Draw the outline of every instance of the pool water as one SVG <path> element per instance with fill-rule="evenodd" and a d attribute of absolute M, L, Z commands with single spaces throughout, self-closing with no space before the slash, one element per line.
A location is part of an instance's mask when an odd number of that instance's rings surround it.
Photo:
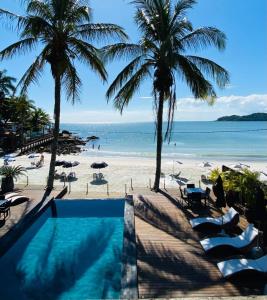
<path fill-rule="evenodd" d="M 0 299 L 59 299 L 63 300 L 76 299 L 115 299 L 120 297 L 121 285 L 121 262 L 123 247 L 124 220 L 123 213 L 124 201 L 119 200 L 113 201 L 85 201 L 58 200 L 53 207 L 43 214 L 26 232 L 18 241 L 0 260 L 0 284 L 1 288 Z"/>

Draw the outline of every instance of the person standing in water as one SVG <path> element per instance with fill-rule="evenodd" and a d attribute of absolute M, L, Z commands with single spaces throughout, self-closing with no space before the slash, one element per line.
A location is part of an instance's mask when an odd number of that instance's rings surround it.
<path fill-rule="evenodd" d="M 98 145 L 98 150 L 100 150 L 100 145 Z"/>

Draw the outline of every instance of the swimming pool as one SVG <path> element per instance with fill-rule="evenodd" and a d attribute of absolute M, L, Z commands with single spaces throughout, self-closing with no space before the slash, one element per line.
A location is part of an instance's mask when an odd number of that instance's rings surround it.
<path fill-rule="evenodd" d="M 121 291 L 122 266 L 124 231 L 124 216 L 125 200 L 55 200 L 46 210 L 8 251 L 0 259 L 0 299 L 58 299 L 62 300 L 77 299 L 115 299 L 120 297 Z"/>

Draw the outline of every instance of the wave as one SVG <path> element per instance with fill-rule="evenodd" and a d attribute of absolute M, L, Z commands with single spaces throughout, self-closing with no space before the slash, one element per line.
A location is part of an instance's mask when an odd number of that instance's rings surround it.
<path fill-rule="evenodd" d="M 267 155 L 261 154 L 246 154 L 224 153 L 194 153 L 172 152 L 162 152 L 162 158 L 176 159 L 181 158 L 203 159 L 206 158 L 220 159 L 238 160 L 242 159 L 243 160 L 267 160 Z M 155 152 L 141 151 L 123 151 L 101 150 L 99 151 L 95 149 L 87 148 L 83 155 L 88 155 L 96 157 L 112 156 L 113 157 L 122 157 L 153 158 L 157 157 Z"/>

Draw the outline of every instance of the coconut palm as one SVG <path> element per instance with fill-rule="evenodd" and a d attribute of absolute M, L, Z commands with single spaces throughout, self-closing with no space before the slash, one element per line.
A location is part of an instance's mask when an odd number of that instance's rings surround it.
<path fill-rule="evenodd" d="M 0 10 L 0 16 L 8 18 L 17 22 L 17 27 L 20 33 L 20 40 L 1 51 L 0 56 L 1 59 L 13 57 L 16 54 L 21 54 L 36 49 L 37 46 L 42 46 L 42 50 L 37 56 L 35 60 L 20 80 L 19 84 L 22 93 L 26 93 L 29 85 L 36 82 L 39 78 L 46 64 L 50 65 L 51 71 L 55 84 L 54 93 L 55 97 L 54 110 L 54 140 L 52 145 L 50 166 L 47 190 L 50 191 L 53 187 L 55 164 L 60 121 L 61 87 L 65 87 L 67 98 L 74 103 L 78 98 L 79 91 L 81 86 L 81 81 L 75 67 L 75 62 L 78 61 L 87 65 L 105 82 L 107 74 L 101 59 L 100 51 L 92 43 L 92 41 L 110 38 L 126 39 L 127 37 L 122 28 L 113 24 L 95 24 L 91 23 L 92 15 L 92 9 L 87 5 L 89 1 L 81 0 L 27 0 L 26 3 L 26 16 L 18 16 L 5 10 Z"/>
<path fill-rule="evenodd" d="M 50 117 L 45 111 L 40 108 L 34 108 L 34 109 L 31 115 L 30 121 L 31 129 L 32 127 L 33 131 L 37 131 L 41 129 L 46 125 L 48 125 L 50 122 Z"/>
<path fill-rule="evenodd" d="M 6 98 L 6 97 L 10 95 L 14 92 L 15 88 L 14 84 L 16 80 L 14 77 L 8 76 L 6 75 L 7 71 L 5 70 L 1 71 L 0 72 L 0 100 L 2 100 Z"/>
<path fill-rule="evenodd" d="M 152 91 L 154 98 L 154 105 L 156 112 L 156 129 L 157 141 L 156 170 L 154 186 L 154 190 L 158 192 L 160 180 L 162 144 L 163 140 L 162 131 L 164 103 L 168 105 L 168 121 L 165 134 L 165 138 L 170 138 L 171 136 L 174 113 L 176 105 L 176 75 L 188 85 L 194 97 L 206 100 L 212 103 L 216 97 L 216 93 L 211 82 L 206 79 L 205 74 L 216 82 L 219 87 L 224 87 L 229 80 L 227 71 L 211 60 L 195 55 L 191 55 L 187 54 L 187 50 L 191 50 L 195 52 L 207 46 L 214 46 L 220 50 L 225 49 L 225 42 L 226 38 L 224 33 L 213 27 L 205 27 L 194 29 L 192 25 L 186 17 L 186 12 L 197 2 L 194 0 L 182 0 L 178 1 L 164 0 L 133 0 L 132 2 L 136 7 L 135 20 L 142 36 L 138 45 L 131 45 L 111 46 L 105 48 L 107 60 L 118 56 L 124 55 L 133 57 L 132 61 L 121 71 L 110 86 L 107 92 L 107 99 L 113 99 L 115 107 L 122 112 L 132 98 L 134 94 L 139 88 L 142 81 L 147 78 L 151 78 L 153 83 Z"/>

